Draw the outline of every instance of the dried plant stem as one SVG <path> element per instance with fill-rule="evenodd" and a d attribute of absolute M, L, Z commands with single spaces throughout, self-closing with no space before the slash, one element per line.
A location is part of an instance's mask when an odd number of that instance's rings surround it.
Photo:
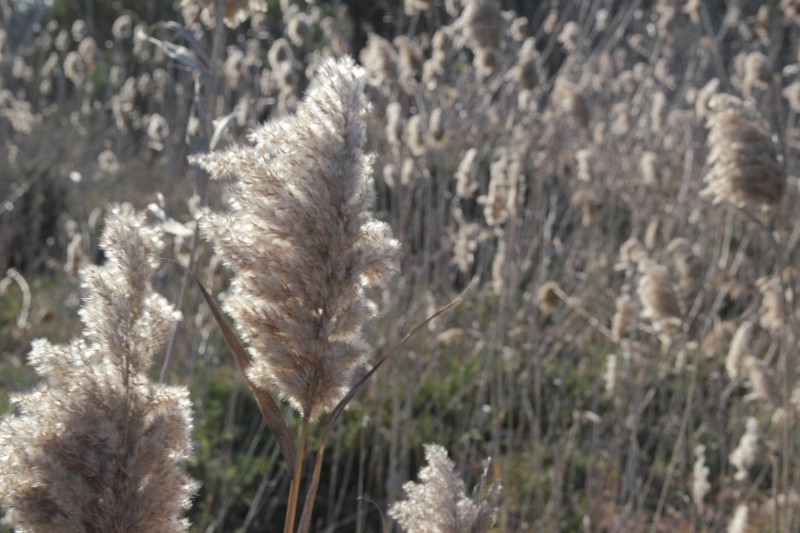
<path fill-rule="evenodd" d="M 299 498 L 299 490 L 301 481 L 304 453 L 308 434 L 309 418 L 307 415 L 303 417 L 301 429 L 299 446 L 295 463 L 294 475 L 290 487 L 290 492 L 284 528 L 284 533 L 292 533 L 294 528 L 297 506 Z"/>
<path fill-rule="evenodd" d="M 596 318 L 583 309 L 577 302 L 576 299 L 571 297 L 567 294 L 559 287 L 554 287 L 554 291 L 563 302 L 573 311 L 579 316 L 585 320 L 596 330 L 608 339 L 613 339 L 611 331 L 606 327 Z"/>
<path fill-rule="evenodd" d="M 31 292 L 28 284 L 24 277 L 14 268 L 9 268 L 6 273 L 6 277 L 0 280 L 0 295 L 4 294 L 6 290 L 6 286 L 12 281 L 16 283 L 21 291 L 22 295 L 22 307 L 16 321 L 16 327 L 20 329 L 24 329 L 28 327 L 28 317 L 30 313 L 31 301 Z"/>
<path fill-rule="evenodd" d="M 657 506 L 651 525 L 650 532 L 657 531 L 662 513 L 666 502 L 671 481 L 674 474 L 676 466 L 679 462 L 683 454 L 683 449 L 685 445 L 687 432 L 692 415 L 692 410 L 694 406 L 694 397 L 697 385 L 697 362 L 695 362 L 694 369 L 691 374 L 691 379 L 689 386 L 683 415 L 681 420 L 680 431 L 677 439 L 673 448 L 672 456 L 666 470 L 666 474 Z"/>

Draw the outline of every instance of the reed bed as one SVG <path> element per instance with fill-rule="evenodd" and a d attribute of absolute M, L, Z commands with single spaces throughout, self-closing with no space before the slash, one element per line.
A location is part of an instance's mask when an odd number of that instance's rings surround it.
<path fill-rule="evenodd" d="M 172 5 L 137 4 L 118 12 L 101 1 L 88 13 L 65 2 L 0 3 L 0 325 L 0 497 L 7 531 L 431 531 L 796 531 L 800 525 L 800 465 L 797 277 L 800 80 L 800 14 L 794 2 L 436 0 L 393 2 L 182 0 Z"/>

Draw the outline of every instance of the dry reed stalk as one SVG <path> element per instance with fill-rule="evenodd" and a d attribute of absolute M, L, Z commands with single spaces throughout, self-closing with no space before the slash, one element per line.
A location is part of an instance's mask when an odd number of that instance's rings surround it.
<path fill-rule="evenodd" d="M 580 188 L 575 191 L 571 197 L 570 202 L 573 206 L 577 206 L 581 207 L 582 215 L 582 224 L 585 228 L 591 226 L 600 214 L 602 206 L 596 194 L 591 189 L 585 188 Z"/>

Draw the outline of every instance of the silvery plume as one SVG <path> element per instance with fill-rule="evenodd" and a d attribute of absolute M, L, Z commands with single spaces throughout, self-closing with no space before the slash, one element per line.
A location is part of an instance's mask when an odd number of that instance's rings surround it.
<path fill-rule="evenodd" d="M 85 266 L 80 273 L 85 296 L 80 315 L 85 329 L 80 337 L 61 347 L 42 339 L 35 341 L 28 361 L 43 379 L 32 391 L 11 397 L 16 411 L 0 420 L 0 500 L 7 513 L 6 518 L 19 532 L 175 532 L 188 530 L 188 522 L 182 516 L 196 487 L 178 465 L 190 456 L 191 413 L 187 388 L 154 384 L 146 376 L 156 350 L 160 348 L 181 316 L 167 301 L 153 290 L 150 281 L 159 265 L 156 256 L 162 245 L 160 231 L 147 226 L 143 215 L 135 213 L 129 205 L 112 207 L 100 244 L 107 258 L 103 266 Z"/>
<path fill-rule="evenodd" d="M 373 218 L 372 158 L 363 152 L 368 104 L 364 95 L 365 72 L 349 58 L 325 60 L 296 113 L 258 127 L 250 136 L 250 144 L 193 159 L 214 177 L 230 177 L 230 201 L 226 213 L 203 213 L 201 228 L 235 274 L 223 309 L 232 316 L 252 358 L 246 375 L 256 388 L 278 392 L 310 420 L 333 408 L 348 390 L 355 370 L 369 360 L 370 348 L 362 338 L 361 326 L 376 310 L 364 291 L 368 286 L 382 284 L 394 270 L 399 247 L 386 224 Z"/>

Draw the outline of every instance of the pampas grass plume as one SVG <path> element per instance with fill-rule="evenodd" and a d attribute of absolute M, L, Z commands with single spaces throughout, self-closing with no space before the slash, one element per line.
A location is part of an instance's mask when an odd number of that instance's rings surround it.
<path fill-rule="evenodd" d="M 495 509 L 489 501 L 474 501 L 466 495 L 465 484 L 455 471 L 455 466 L 442 446 L 428 443 L 425 447 L 425 456 L 428 464 L 419 473 L 420 482 L 408 482 L 403 487 L 407 499 L 394 503 L 391 507 L 389 513 L 400 525 L 408 533 L 488 533 L 493 525 Z M 496 497 L 499 487 L 495 486 L 488 496 Z"/>
<path fill-rule="evenodd" d="M 707 185 L 700 195 L 711 197 L 715 204 L 726 201 L 738 207 L 753 204 L 766 207 L 778 204 L 783 196 L 785 185 L 785 176 L 778 148 L 770 133 L 766 121 L 752 105 L 731 95 L 719 94 L 712 97 L 709 104 L 710 112 L 707 122 L 709 130 L 709 170 L 704 179 Z"/>
<path fill-rule="evenodd" d="M 664 267 L 649 259 L 644 259 L 639 264 L 639 269 L 642 274 L 637 287 L 638 293 L 643 306 L 643 317 L 651 319 L 657 331 L 675 331 L 679 329 L 682 323 L 682 315 L 679 302 L 671 283 L 668 272 Z"/>
<path fill-rule="evenodd" d="M 151 383 L 147 376 L 155 351 L 164 343 L 181 315 L 161 296 L 154 292 L 149 282 L 158 267 L 156 256 L 161 247 L 161 232 L 145 225 L 144 216 L 127 205 L 113 207 L 100 243 L 107 259 L 103 267 L 91 266 L 81 269 L 82 287 L 86 294 L 80 314 L 84 327 L 82 336 L 61 347 L 44 340 L 35 341 L 28 360 L 43 380 L 33 391 L 11 397 L 17 412 L 0 420 L 0 500 L 7 511 L 6 520 L 22 532 L 93 531 L 103 533 L 143 531 L 175 532 L 188 530 L 188 522 L 181 517 L 196 486 L 176 464 L 190 457 L 191 418 L 188 389 Z"/>
<path fill-rule="evenodd" d="M 365 154 L 367 102 L 364 93 L 365 74 L 351 59 L 324 59 L 307 95 L 295 114 L 261 126 L 250 135 L 251 144 L 234 148 L 224 153 L 211 153 L 194 159 L 215 177 L 231 177 L 229 211 L 225 214 L 206 211 L 200 220 L 202 230 L 235 274 L 224 308 L 232 317 L 253 358 L 247 374 L 256 387 L 277 392 L 311 420 L 334 407 L 349 388 L 355 370 L 369 359 L 370 348 L 361 336 L 362 324 L 376 309 L 365 293 L 366 286 L 382 284 L 394 271 L 399 247 L 386 224 L 373 219 L 372 158 Z"/>

